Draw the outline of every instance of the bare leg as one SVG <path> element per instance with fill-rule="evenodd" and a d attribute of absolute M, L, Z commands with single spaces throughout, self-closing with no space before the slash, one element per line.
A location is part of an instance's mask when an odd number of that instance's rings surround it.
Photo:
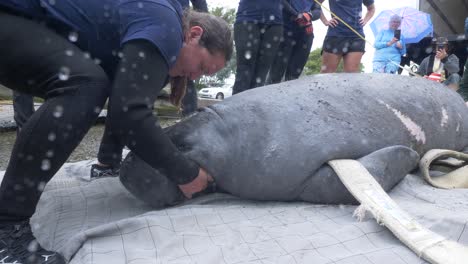
<path fill-rule="evenodd" d="M 351 73 L 356 73 L 360 72 L 360 68 L 359 68 L 363 54 L 365 53 L 361 52 L 349 52 L 343 57 L 344 63 L 344 72 Z"/>
<path fill-rule="evenodd" d="M 321 73 L 331 73 L 336 72 L 336 70 L 342 57 L 342 55 L 340 54 L 336 54 L 325 52 L 323 52 L 322 57 L 322 62 Z"/>

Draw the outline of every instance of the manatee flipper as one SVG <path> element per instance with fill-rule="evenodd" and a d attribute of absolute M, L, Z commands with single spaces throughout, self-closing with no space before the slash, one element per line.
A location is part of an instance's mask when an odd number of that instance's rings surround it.
<path fill-rule="evenodd" d="M 149 165 L 133 153 L 131 151 L 122 163 L 120 173 L 120 180 L 130 193 L 155 208 L 161 208 L 181 203 L 185 200 L 183 193 L 180 190 L 175 182 L 173 182 L 161 173 L 154 169 Z"/>
<path fill-rule="evenodd" d="M 389 191 L 407 175 L 411 171 L 416 169 L 420 158 L 416 151 L 404 146 L 392 146 L 378 150 L 358 159 L 366 169 L 370 172 L 385 191 Z M 336 204 L 357 204 L 356 200 L 349 192 L 329 165 L 324 165 L 307 180 L 304 185 L 305 187 L 299 197 L 299 200 L 315 203 Z"/>

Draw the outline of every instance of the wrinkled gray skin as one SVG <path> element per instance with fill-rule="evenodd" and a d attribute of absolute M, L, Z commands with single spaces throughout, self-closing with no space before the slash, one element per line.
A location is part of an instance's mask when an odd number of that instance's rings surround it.
<path fill-rule="evenodd" d="M 335 159 L 359 159 L 387 192 L 400 181 L 407 173 L 416 168 L 420 155 L 433 148 L 460 150 L 468 145 L 468 109 L 458 94 L 437 83 L 420 78 L 381 74 L 328 74 L 312 76 L 298 80 L 263 87 L 243 92 L 205 109 L 168 129 L 167 133 L 178 148 L 190 158 L 196 161 L 212 175 L 219 190 L 244 198 L 260 200 L 289 201 L 305 201 L 317 203 L 355 203 L 354 199 L 326 162 Z M 122 164 L 121 181 L 131 193 L 155 207 L 177 204 L 183 200 L 183 196 L 175 184 L 131 153 Z"/>

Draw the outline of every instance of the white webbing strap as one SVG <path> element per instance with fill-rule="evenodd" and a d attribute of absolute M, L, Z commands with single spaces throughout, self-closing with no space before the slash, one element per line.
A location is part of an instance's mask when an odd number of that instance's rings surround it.
<path fill-rule="evenodd" d="M 438 149 L 434 149 L 427 152 L 420 161 L 419 166 L 421 172 L 424 179 L 433 186 L 435 187 L 447 189 L 460 188 L 468 188 L 468 165 L 465 165 L 468 160 L 468 154 L 463 153 L 450 150 Z M 443 158 L 454 158 L 458 160 L 465 161 L 460 168 L 458 168 L 442 176 L 432 178 L 429 172 L 431 164 L 438 159 L 442 159 Z M 453 164 L 456 166 L 460 166 L 460 162 L 459 164 Z"/>
<path fill-rule="evenodd" d="M 468 257 L 468 248 L 454 241 L 451 241 L 423 227 L 397 205 L 387 194 L 362 164 L 354 160 L 333 160 L 328 162 L 330 166 L 334 169 L 343 183 L 353 196 L 369 211 L 379 223 L 383 224 L 401 241 L 419 256 L 433 264 L 458 264 L 467 263 Z"/>

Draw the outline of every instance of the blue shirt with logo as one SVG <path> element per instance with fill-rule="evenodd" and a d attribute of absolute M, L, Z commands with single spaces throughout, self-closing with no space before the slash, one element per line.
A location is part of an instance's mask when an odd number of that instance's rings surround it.
<path fill-rule="evenodd" d="M 374 0 L 329 0 L 330 10 L 349 25 L 363 36 L 364 36 L 363 28 L 358 21 L 363 17 L 362 10 L 362 6 L 363 4 L 368 7 L 374 3 Z M 344 24 L 340 20 L 335 28 L 329 27 L 327 32 L 327 36 L 348 37 L 358 37 L 355 33 Z"/>
<path fill-rule="evenodd" d="M 103 68 L 110 76 L 114 75 L 116 66 L 119 60 L 119 51 L 126 42 L 138 39 L 144 39 L 155 45 L 170 67 L 174 64 L 181 48 L 183 43 L 182 8 L 177 0 L 147 0 L 143 1 L 131 0 L 1 0 L 0 5 L 17 13 L 21 13 L 36 19 L 46 21 L 49 26 L 60 34 L 74 42 L 82 50 L 89 53 Z"/>
<path fill-rule="evenodd" d="M 244 22 L 266 24 L 283 24 L 282 15 L 282 9 L 281 0 L 240 0 L 236 16 L 236 23 L 240 23 Z"/>

